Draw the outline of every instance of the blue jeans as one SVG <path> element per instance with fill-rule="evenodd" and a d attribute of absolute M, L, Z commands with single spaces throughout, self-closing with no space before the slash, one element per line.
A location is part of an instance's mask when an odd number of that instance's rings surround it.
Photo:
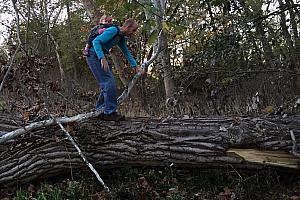
<path fill-rule="evenodd" d="M 104 109 L 104 114 L 110 114 L 116 111 L 117 107 L 117 103 L 116 86 L 115 79 L 112 73 L 112 68 L 110 64 L 108 65 L 110 66 L 108 71 L 106 71 L 102 68 L 101 63 L 96 54 L 94 51 L 89 51 L 89 55 L 87 58 L 87 62 L 89 67 L 98 83 L 100 89 L 100 93 L 97 99 L 96 106 L 96 110 L 103 109 Z"/>

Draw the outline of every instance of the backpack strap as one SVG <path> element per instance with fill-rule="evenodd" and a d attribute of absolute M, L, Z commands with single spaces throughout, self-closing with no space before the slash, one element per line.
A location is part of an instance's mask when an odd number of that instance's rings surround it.
<path fill-rule="evenodd" d="M 118 26 L 114 24 L 105 24 L 101 27 L 104 28 L 116 27 L 117 28 L 117 32 L 115 36 L 108 41 L 110 41 L 114 40 L 117 36 L 120 36 L 120 30 L 119 26 Z"/>
<path fill-rule="evenodd" d="M 119 26 L 118 26 L 114 24 L 107 24 L 107 28 L 112 27 L 113 26 L 117 28 L 117 32 L 111 39 L 107 41 L 107 43 L 114 40 L 118 37 L 120 37 L 121 39 L 122 35 L 120 34 L 120 30 Z M 105 49 L 103 49 L 103 52 L 105 52 L 105 54 L 109 54 L 109 51 Z"/>
<path fill-rule="evenodd" d="M 91 30 L 90 28 L 89 35 L 88 37 L 90 38 L 91 37 L 95 37 L 98 33 L 98 29 L 102 27 L 99 25 L 94 26 Z"/>
<path fill-rule="evenodd" d="M 99 29 L 105 28 L 105 29 L 109 28 L 113 26 L 117 28 L 117 33 L 113 38 L 108 41 L 110 41 L 114 39 L 118 36 L 120 35 L 120 29 L 117 25 L 113 24 L 99 24 L 101 25 L 97 25 L 92 28 L 89 32 L 87 43 L 91 46 L 93 46 L 92 43 L 92 42 L 99 34 Z"/>
<path fill-rule="evenodd" d="M 106 27 L 101 27 L 104 28 L 116 27 L 117 31 L 117 32 L 111 39 L 107 41 L 107 43 L 114 40 L 118 37 L 121 37 L 120 30 L 119 26 L 112 24 L 106 24 L 105 23 Z M 105 54 L 109 54 L 109 51 L 107 49 L 103 48 L 102 49 L 104 53 Z"/>

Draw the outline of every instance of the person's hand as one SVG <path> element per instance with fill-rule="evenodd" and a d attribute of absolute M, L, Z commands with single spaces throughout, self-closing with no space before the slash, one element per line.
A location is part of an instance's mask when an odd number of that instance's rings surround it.
<path fill-rule="evenodd" d="M 108 71 L 109 70 L 109 66 L 107 61 L 105 57 L 104 56 L 101 60 L 101 65 L 104 70 L 104 71 Z"/>
<path fill-rule="evenodd" d="M 140 73 L 142 75 L 146 74 L 145 73 L 145 71 L 142 67 L 138 66 L 135 68 L 136 72 L 136 73 Z"/>

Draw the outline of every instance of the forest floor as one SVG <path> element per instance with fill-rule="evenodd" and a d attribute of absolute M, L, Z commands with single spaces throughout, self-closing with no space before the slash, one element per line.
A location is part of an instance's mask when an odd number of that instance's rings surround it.
<path fill-rule="evenodd" d="M 179 168 L 173 165 L 162 168 L 135 167 L 125 166 L 121 168 L 105 169 L 97 170 L 104 181 L 111 190 L 112 199 L 117 200 L 223 200 L 300 200 L 300 172 L 268 167 L 257 170 L 236 169 L 229 165 L 228 167 L 216 169 L 194 168 Z M 34 182 L 24 185 L 19 185 L 12 187 L 6 187 L 0 184 L 0 200 L 87 200 L 104 200 L 108 199 L 102 189 L 100 184 L 91 172 L 86 169 L 80 169 L 83 171 L 74 171 L 61 177 L 54 177 L 50 179 Z M 123 112 L 129 108 L 122 107 L 121 112 L 128 116 L 137 115 L 132 109 L 131 113 Z M 85 104 L 89 107 L 85 109 L 92 109 L 92 101 Z"/>
<path fill-rule="evenodd" d="M 208 200 L 212 199 L 223 200 L 243 199 L 244 200 L 274 200 L 300 200 L 300 172 L 288 171 L 282 169 L 266 168 L 258 170 L 245 170 L 235 169 L 229 165 L 227 168 L 217 169 L 181 168 L 174 166 L 159 168 L 124 167 L 120 168 L 99 170 L 100 175 L 111 190 L 112 199 L 125 200 L 187 200 L 191 199 L 198 200 Z M 60 200 L 64 199 L 75 200 L 84 199 L 96 200 L 107 199 L 102 189 L 100 184 L 93 175 L 89 171 L 81 172 L 77 171 L 62 177 L 57 177 L 39 182 L 7 188 L 3 187 L 0 191 L 0 200 Z"/>
<path fill-rule="evenodd" d="M 98 172 L 112 192 L 112 199 L 121 200 L 193 200 L 208 200 L 212 199 L 223 200 L 232 200 L 236 199 L 245 200 L 300 200 L 300 175 L 299 171 L 290 171 L 285 169 L 271 168 L 267 167 L 259 170 L 234 169 L 231 165 L 226 168 L 215 169 L 193 168 L 177 168 L 175 165 L 162 168 L 153 168 L 124 166 L 123 168 L 103 169 L 99 169 Z M 101 185 L 94 176 L 88 169 L 80 169 L 83 171 L 74 171 L 61 177 L 56 177 L 38 182 L 33 182 L 26 185 L 20 185 L 13 187 L 6 187 L 0 184 L 0 200 L 62 200 L 66 199 L 73 200 L 96 200 L 107 199 L 101 187 Z M 60 116 L 64 114 L 71 116 L 84 112 L 89 111 L 93 109 L 97 93 L 91 92 L 78 93 L 73 92 L 79 97 L 75 98 L 68 98 L 68 96 L 63 96 L 55 100 L 48 100 L 55 103 L 48 104 L 48 110 Z M 146 117 L 153 116 L 163 116 L 164 106 L 158 107 L 158 104 L 146 110 L 139 110 L 137 105 L 133 103 L 121 106 L 120 111 L 128 117 L 135 116 L 142 116 Z M 14 110 L 16 105 L 10 103 L 1 106 L 9 111 Z M 182 111 L 183 115 L 196 114 L 189 109 L 189 113 Z M 209 106 L 198 103 L 203 107 L 209 109 Z M 149 113 L 153 110 L 160 113 Z M 43 109 L 37 111 L 37 114 L 41 113 Z M 156 97 L 156 101 L 160 100 Z"/>

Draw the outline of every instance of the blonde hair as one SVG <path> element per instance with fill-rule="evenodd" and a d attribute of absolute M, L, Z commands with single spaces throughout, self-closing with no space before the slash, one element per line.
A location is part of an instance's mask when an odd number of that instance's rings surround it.
<path fill-rule="evenodd" d="M 111 23 L 112 21 L 112 17 L 107 15 L 102 15 L 100 19 L 99 18 L 99 23 Z"/>

